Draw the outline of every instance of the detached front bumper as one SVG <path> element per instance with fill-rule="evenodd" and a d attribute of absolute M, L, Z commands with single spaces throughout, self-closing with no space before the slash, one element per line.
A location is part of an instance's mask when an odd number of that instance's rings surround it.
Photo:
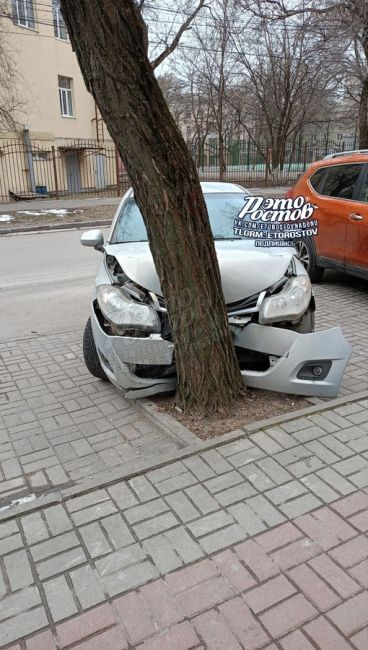
<path fill-rule="evenodd" d="M 234 344 L 238 347 L 268 355 L 272 358 L 272 364 L 269 369 L 262 371 L 242 370 L 246 384 L 250 387 L 307 396 L 336 397 L 339 390 L 344 370 L 351 354 L 352 348 L 343 335 L 339 327 L 308 334 L 301 334 L 281 328 L 251 324 L 244 327 L 235 338 Z M 138 338 L 107 335 L 100 326 L 92 304 L 91 320 L 94 339 L 101 363 L 109 380 L 129 398 L 145 397 L 158 393 L 175 389 L 176 378 L 140 378 L 134 371 L 134 364 L 153 366 L 168 366 L 172 363 L 174 347 L 172 343 L 163 339 L 157 334 L 142 338 Z"/>
<path fill-rule="evenodd" d="M 339 326 L 326 330 L 305 334 L 300 334 L 291 330 L 254 324 L 250 324 L 235 338 L 235 345 L 258 352 L 266 354 L 273 358 L 273 363 L 269 369 L 261 372 L 244 370 L 242 373 L 248 386 L 255 388 L 308 396 L 329 397 L 337 397 L 343 374 L 352 352 L 352 348 L 343 335 Z"/>

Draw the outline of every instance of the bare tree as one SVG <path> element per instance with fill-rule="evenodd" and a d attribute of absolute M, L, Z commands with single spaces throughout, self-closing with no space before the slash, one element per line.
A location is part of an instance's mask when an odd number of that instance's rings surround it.
<path fill-rule="evenodd" d="M 183 409 L 209 414 L 220 410 L 227 411 L 244 390 L 244 384 L 237 361 L 229 329 L 215 250 L 207 212 L 194 163 L 165 101 L 147 55 L 146 27 L 135 0 L 60 0 L 63 14 L 87 87 L 93 95 L 127 169 L 147 229 L 150 246 L 165 298 L 175 347 L 175 356 L 178 375 L 178 400 Z"/>
<path fill-rule="evenodd" d="M 6 41 L 6 36 L 3 29 L 3 24 L 0 19 L 0 129 L 6 131 L 17 131 L 17 113 L 24 108 L 24 102 L 21 101 L 16 90 L 15 79 L 18 74 L 15 61 L 10 51 L 9 45 Z M 8 6 L 5 1 L 0 1 L 0 17 L 9 17 Z"/>
<path fill-rule="evenodd" d="M 336 70 L 328 65 L 329 53 L 325 46 L 324 39 L 315 31 L 312 19 L 293 20 L 293 24 L 269 22 L 266 18 L 257 18 L 251 23 L 252 29 L 247 31 L 246 37 L 237 42 L 239 70 L 243 72 L 243 77 L 245 86 L 243 108 L 246 118 L 239 113 L 239 117 L 243 122 L 248 119 L 258 133 L 257 141 L 262 135 L 266 145 L 272 148 L 273 167 L 282 169 L 285 158 L 285 147 L 289 139 L 294 140 L 304 125 L 320 119 L 330 110 L 337 81 Z"/>
<path fill-rule="evenodd" d="M 309 15 L 319 19 L 321 30 L 324 34 L 326 42 L 330 43 L 338 54 L 334 62 L 335 68 L 340 69 L 344 65 L 347 92 L 356 102 L 358 106 L 359 146 L 363 148 L 368 148 L 368 2 L 364 0 L 301 0 L 297 1 L 291 0 L 237 0 L 240 6 L 245 7 L 256 15 L 274 23 L 303 15 Z"/>

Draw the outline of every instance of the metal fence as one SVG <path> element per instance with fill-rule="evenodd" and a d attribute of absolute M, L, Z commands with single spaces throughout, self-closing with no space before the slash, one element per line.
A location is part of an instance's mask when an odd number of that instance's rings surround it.
<path fill-rule="evenodd" d="M 0 201 L 19 200 L 38 197 L 59 198 L 69 196 L 102 196 L 121 195 L 129 186 L 129 181 L 115 146 L 111 143 L 102 143 L 96 140 L 83 140 L 65 141 L 62 145 L 45 147 L 36 142 L 25 143 L 19 140 L 7 140 L 0 144 Z M 228 142 L 220 148 L 217 140 L 207 141 L 204 145 L 187 144 L 196 163 L 202 180 L 219 180 L 236 182 L 249 187 L 262 187 L 293 184 L 310 163 L 323 157 L 328 154 L 355 148 L 356 142 L 342 141 L 335 142 L 324 139 L 320 141 L 306 142 L 302 143 L 288 142 L 277 153 L 264 143 L 258 144 L 251 140 L 239 140 Z"/>
<path fill-rule="evenodd" d="M 284 185 L 292 185 L 311 163 L 322 158 L 328 154 L 346 151 L 356 148 L 356 141 L 334 141 L 325 139 L 302 143 L 286 142 L 277 152 L 270 147 L 263 143 L 258 144 L 250 140 L 239 140 L 225 143 L 224 148 L 220 148 L 217 141 L 207 142 L 203 145 L 188 144 L 193 157 L 196 163 L 202 180 L 218 180 L 230 182 L 237 182 L 249 187 L 262 187 Z"/>
<path fill-rule="evenodd" d="M 79 140 L 67 141 L 57 146 L 44 147 L 34 142 L 27 143 L 17 140 L 7 141 L 0 143 L 0 201 L 7 201 L 46 197 L 58 199 L 67 196 L 103 196 L 120 195 L 129 184 L 120 159 L 113 143 L 100 143 L 96 141 Z"/>

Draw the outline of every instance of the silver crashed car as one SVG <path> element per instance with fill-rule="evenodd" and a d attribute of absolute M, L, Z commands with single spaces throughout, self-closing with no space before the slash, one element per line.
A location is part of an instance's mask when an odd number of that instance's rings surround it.
<path fill-rule="evenodd" d="M 345 340 L 339 327 L 313 333 L 315 304 L 310 280 L 293 247 L 256 248 L 253 241 L 234 235 L 234 221 L 240 212 L 249 193 L 240 186 L 228 183 L 207 182 L 202 185 L 215 243 L 230 327 L 241 370 L 247 386 L 309 396 L 333 397 L 337 395 L 344 370 L 351 353 L 351 347 Z M 103 255 L 97 274 L 95 295 L 91 307 L 91 316 L 86 325 L 83 344 L 85 363 L 93 376 L 108 379 L 129 398 L 144 397 L 176 388 L 175 353 L 164 298 L 152 257 L 142 216 L 133 196 L 133 190 L 128 190 L 118 207 L 107 243 L 98 229 L 82 233 L 81 243 L 101 251 Z"/>

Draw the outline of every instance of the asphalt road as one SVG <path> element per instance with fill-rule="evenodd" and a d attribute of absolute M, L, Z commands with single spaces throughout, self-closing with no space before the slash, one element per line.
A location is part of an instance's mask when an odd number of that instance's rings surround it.
<path fill-rule="evenodd" d="M 95 272 L 100 260 L 100 254 L 96 251 L 81 246 L 80 241 L 81 230 L 65 231 L 6 236 L 0 238 L 0 341 L 11 340 L 37 335 L 56 333 L 84 327 L 89 313 L 89 304 L 93 293 Z M 102 231 L 107 235 L 108 229 Z"/>

